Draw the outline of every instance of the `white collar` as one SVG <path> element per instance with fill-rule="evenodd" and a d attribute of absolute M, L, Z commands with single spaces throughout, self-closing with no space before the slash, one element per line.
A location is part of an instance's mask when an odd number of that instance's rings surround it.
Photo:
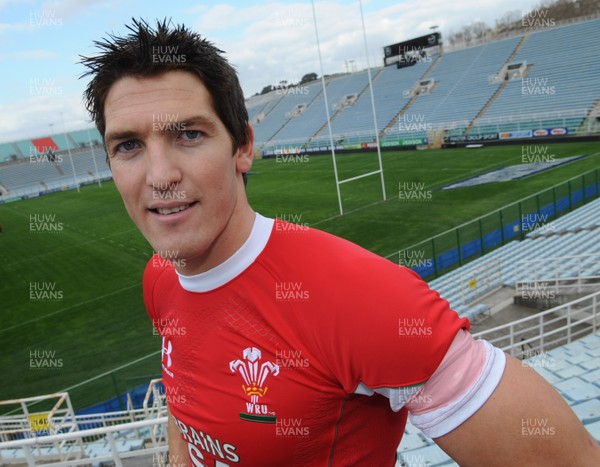
<path fill-rule="evenodd" d="M 177 272 L 180 284 L 185 291 L 196 292 L 208 292 L 222 286 L 239 275 L 253 263 L 265 247 L 270 237 L 274 221 L 257 213 L 256 214 L 251 233 L 241 247 L 231 256 L 223 262 L 209 270 L 195 275 L 187 276 L 181 274 Z"/>

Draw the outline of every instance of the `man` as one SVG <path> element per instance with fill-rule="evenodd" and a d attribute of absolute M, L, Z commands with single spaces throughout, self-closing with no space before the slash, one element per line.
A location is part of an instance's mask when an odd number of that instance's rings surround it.
<path fill-rule="evenodd" d="M 459 318 L 418 276 L 348 242 L 319 231 L 262 217 L 251 209 L 245 194 L 245 176 L 253 160 L 253 136 L 236 73 L 214 46 L 186 28 L 159 22 L 154 30 L 145 22 L 133 21 L 128 37 L 113 37 L 98 44 L 104 53 L 83 59 L 93 77 L 85 93 L 86 103 L 103 138 L 113 176 L 130 217 L 156 251 L 168 262 L 155 255 L 144 273 L 144 298 L 148 312 L 163 338 L 163 377 L 169 409 L 169 445 L 171 462 L 177 465 L 393 465 L 409 411 L 414 424 L 430 436 L 461 465 L 556 465 L 587 466 L 600 463 L 597 445 L 558 394 L 534 372 L 487 343 L 471 339 L 468 320 Z M 539 419 L 555 428 L 555 437 L 522 436 L 521 425 L 525 419 Z"/>

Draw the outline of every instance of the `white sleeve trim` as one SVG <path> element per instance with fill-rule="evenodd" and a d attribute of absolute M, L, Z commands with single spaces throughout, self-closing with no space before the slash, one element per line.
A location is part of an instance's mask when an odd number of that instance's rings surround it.
<path fill-rule="evenodd" d="M 424 383 L 414 386 L 394 388 L 395 387 L 385 387 L 374 389 L 370 388 L 363 383 L 361 381 L 353 393 L 357 394 L 371 396 L 375 393 L 382 395 L 389 399 L 392 410 L 396 412 L 400 410 L 414 394 L 415 394 L 423 387 Z"/>
<path fill-rule="evenodd" d="M 486 355 L 483 370 L 473 386 L 459 398 L 444 406 L 422 414 L 416 415 L 410 414 L 410 421 L 425 434 L 431 438 L 436 438 L 444 435 L 455 429 L 480 409 L 489 398 L 499 383 L 503 374 L 506 362 L 506 356 L 503 352 L 486 341 L 478 341 L 485 345 Z"/>

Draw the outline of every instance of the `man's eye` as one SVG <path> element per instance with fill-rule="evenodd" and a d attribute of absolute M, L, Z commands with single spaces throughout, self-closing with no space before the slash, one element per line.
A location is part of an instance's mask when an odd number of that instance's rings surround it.
<path fill-rule="evenodd" d="M 138 147 L 138 143 L 137 142 L 132 140 L 128 140 L 116 146 L 117 153 L 118 152 L 126 152 L 131 151 L 137 148 Z"/>
<path fill-rule="evenodd" d="M 202 132 L 198 130 L 186 130 L 181 132 L 180 137 L 184 140 L 192 141 L 198 139 L 202 136 Z"/>

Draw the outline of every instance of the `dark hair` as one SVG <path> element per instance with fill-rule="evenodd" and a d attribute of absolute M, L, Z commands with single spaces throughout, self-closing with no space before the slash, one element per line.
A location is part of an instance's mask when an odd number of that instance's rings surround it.
<path fill-rule="evenodd" d="M 170 19 L 157 20 L 155 30 L 146 21 L 133 19 L 133 24 L 125 26 L 132 32 L 123 38 L 110 33 L 107 38 L 93 43 L 102 50 L 101 54 L 91 57 L 80 56 L 81 63 L 89 69 L 80 77 L 93 76 L 84 93 L 84 103 L 103 138 L 106 127 L 104 112 L 105 99 L 112 85 L 121 78 L 128 76 L 146 77 L 159 75 L 168 71 L 179 70 L 192 72 L 201 79 L 210 94 L 214 109 L 226 128 L 233 142 L 234 151 L 249 140 L 248 127 L 248 115 L 242 90 L 235 70 L 223 56 L 223 52 L 198 34 L 181 25 L 173 26 Z"/>

